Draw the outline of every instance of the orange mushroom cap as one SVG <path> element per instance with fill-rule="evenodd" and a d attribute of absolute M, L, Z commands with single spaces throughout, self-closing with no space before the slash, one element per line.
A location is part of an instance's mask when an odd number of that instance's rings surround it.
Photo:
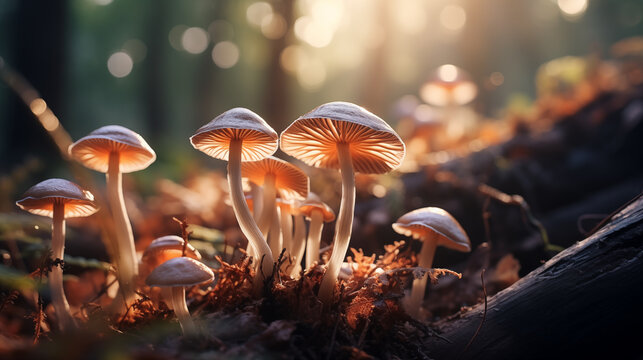
<path fill-rule="evenodd" d="M 333 210 L 316 196 L 313 197 L 309 196 L 306 200 L 301 203 L 298 209 L 299 213 L 300 213 L 307 217 L 311 217 L 313 211 L 321 211 L 323 214 L 323 222 L 330 222 L 335 220 L 335 214 Z"/>
<path fill-rule="evenodd" d="M 360 106 L 346 102 L 331 102 L 320 106 L 301 116 L 281 133 L 281 147 L 284 152 L 312 166 L 323 168 L 339 169 L 339 164 L 336 147 L 337 143 L 349 143 L 353 166 L 356 172 L 367 173 L 386 173 L 396 168 L 400 165 L 405 154 L 405 147 L 403 142 L 391 127 L 380 118 Z"/>
<path fill-rule="evenodd" d="M 422 240 L 428 235 L 433 233 L 438 235 L 438 240 L 437 245 L 468 253 L 471 249 L 470 241 L 465 231 L 453 216 L 443 209 L 435 207 L 425 207 L 409 212 L 398 219 L 396 223 L 392 224 L 393 229 L 400 234 Z"/>
<path fill-rule="evenodd" d="M 193 147 L 216 159 L 228 160 L 230 141 L 234 139 L 242 139 L 243 143 L 241 160 L 246 161 L 257 161 L 273 154 L 278 149 L 278 135 L 259 115 L 245 108 L 233 108 L 223 113 L 197 130 L 190 140 Z"/>
<path fill-rule="evenodd" d="M 273 174 L 275 177 L 275 186 L 283 197 L 291 199 L 305 199 L 309 191 L 309 178 L 302 170 L 286 161 L 272 156 L 270 156 L 259 161 L 242 162 L 241 171 L 243 177 L 260 186 L 264 185 L 264 180 L 267 174 Z"/>
<path fill-rule="evenodd" d="M 211 269 L 204 264 L 196 260 L 186 257 L 177 257 L 167 261 L 155 268 L 146 279 L 145 283 L 149 286 L 167 287 L 188 286 L 192 286 L 210 282 L 214 279 L 214 275 Z"/>
<path fill-rule="evenodd" d="M 53 178 L 41 182 L 33 186 L 26 191 L 23 199 L 16 202 L 17 206 L 24 210 L 37 215 L 53 217 L 53 206 L 55 202 L 65 202 L 65 218 L 90 216 L 96 212 L 98 208 L 94 201 L 94 196 L 88 191 L 82 189 L 79 185 L 64 179 Z"/>
<path fill-rule="evenodd" d="M 141 260 L 149 269 L 155 268 L 157 266 L 172 258 L 181 257 L 183 248 L 183 240 L 181 237 L 174 235 L 167 235 L 153 240 L 143 253 Z M 198 250 L 188 243 L 186 249 L 186 256 L 198 260 L 202 258 Z"/>
<path fill-rule="evenodd" d="M 110 152 L 120 152 L 120 157 L 119 167 L 121 173 L 127 173 L 145 169 L 156 160 L 156 154 L 143 138 L 137 133 L 124 127 L 117 125 L 109 125 L 97 129 L 69 146 L 69 154 L 87 167 L 94 170 L 105 173 L 108 171 L 109 158 Z"/>

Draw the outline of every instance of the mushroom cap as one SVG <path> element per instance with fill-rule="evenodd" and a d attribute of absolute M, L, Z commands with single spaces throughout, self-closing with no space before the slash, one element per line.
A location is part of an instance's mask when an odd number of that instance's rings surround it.
<path fill-rule="evenodd" d="M 203 263 L 188 257 L 176 257 L 165 262 L 154 269 L 146 279 L 145 283 L 149 286 L 167 287 L 188 286 L 192 286 L 210 282 L 214 279 L 214 275 L 211 269 Z"/>
<path fill-rule="evenodd" d="M 255 161 L 243 162 L 241 166 L 242 177 L 247 178 L 252 182 L 260 186 L 263 186 L 266 175 L 272 173 L 275 177 L 275 187 L 283 197 L 291 199 L 305 199 L 309 191 L 309 178 L 302 170 L 286 161 L 272 156 L 270 156 L 259 161 Z"/>
<path fill-rule="evenodd" d="M 463 105 L 473 100 L 477 94 L 477 86 L 472 80 L 470 75 L 463 69 L 451 64 L 447 64 L 439 67 L 432 73 L 420 90 L 420 94 L 423 100 L 431 105 L 440 106 L 444 106 L 454 101 L 457 105 Z"/>
<path fill-rule="evenodd" d="M 41 182 L 28 189 L 23 196 L 24 198 L 16 202 L 17 206 L 24 210 L 37 215 L 53 217 L 53 206 L 55 202 L 61 202 L 65 203 L 64 212 L 65 218 L 90 216 L 99 210 L 94 201 L 94 196 L 88 191 L 83 189 L 78 185 L 65 179 L 53 178 Z"/>
<path fill-rule="evenodd" d="M 69 146 L 68 152 L 74 158 L 90 169 L 105 173 L 108 171 L 109 157 L 110 152 L 120 152 L 120 157 L 119 167 L 121 173 L 127 173 L 145 169 L 156 160 L 156 154 L 143 138 L 137 133 L 120 125 L 109 125 L 97 129 Z"/>
<path fill-rule="evenodd" d="M 471 249 L 470 241 L 465 231 L 453 216 L 443 209 L 435 207 L 425 207 L 410 212 L 400 217 L 396 223 L 392 224 L 393 229 L 400 234 L 422 240 L 428 235 L 433 233 L 438 235 L 437 245 L 468 253 Z"/>
<path fill-rule="evenodd" d="M 349 143 L 353 166 L 356 172 L 367 173 L 386 173 L 396 168 L 400 165 L 405 154 L 405 147 L 403 142 L 393 129 L 380 118 L 360 106 L 346 102 L 331 102 L 320 106 L 303 115 L 293 122 L 281 135 L 281 150 L 313 167 L 340 169 L 336 147 L 337 143 Z"/>
<path fill-rule="evenodd" d="M 301 202 L 298 209 L 299 213 L 305 216 L 311 218 L 313 211 L 321 211 L 323 214 L 323 222 L 330 222 L 335 220 L 335 214 L 333 210 L 326 204 L 322 201 L 316 196 L 309 196 L 305 201 Z"/>
<path fill-rule="evenodd" d="M 168 235 L 166 236 L 160 237 L 152 241 L 144 251 L 141 259 L 142 263 L 146 264 L 148 267 L 153 268 L 170 259 L 182 256 L 183 244 L 183 240 L 181 237 L 174 235 Z M 186 256 L 198 260 L 202 258 L 198 250 L 188 243 L 186 249 Z"/>
<path fill-rule="evenodd" d="M 227 161 L 229 156 L 229 144 L 232 139 L 243 139 L 242 156 L 242 161 L 257 161 L 274 154 L 278 147 L 278 135 L 259 115 L 245 108 L 233 108 L 221 114 L 205 125 L 198 129 L 194 135 L 190 137 L 190 141 L 194 148 L 199 150 L 212 157 Z"/>

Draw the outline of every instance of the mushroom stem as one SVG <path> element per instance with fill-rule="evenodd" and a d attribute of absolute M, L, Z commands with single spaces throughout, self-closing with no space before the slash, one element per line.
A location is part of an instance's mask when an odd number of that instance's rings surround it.
<path fill-rule="evenodd" d="M 172 287 L 172 296 L 171 300 L 174 311 L 177 317 L 183 332 L 184 336 L 194 336 L 198 335 L 198 331 L 196 325 L 190 315 L 188 309 L 185 297 L 185 287 L 181 286 Z"/>
<path fill-rule="evenodd" d="M 276 188 L 275 183 L 276 179 L 274 174 L 266 174 L 264 179 L 263 190 L 263 201 L 261 213 L 258 223 L 259 228 L 265 239 L 266 238 L 271 227 L 271 223 L 272 223 L 276 205 Z M 273 257 L 278 255 L 273 253 Z"/>
<path fill-rule="evenodd" d="M 258 270 L 254 280 L 255 284 L 255 291 L 260 290 L 263 284 L 263 278 L 272 275 L 273 265 L 274 259 L 271 251 L 260 230 L 254 220 L 250 212 L 243 193 L 241 171 L 241 149 L 243 140 L 239 139 L 230 141 L 228 165 L 228 180 L 230 188 L 230 193 L 234 212 L 240 227 L 242 231 L 254 248 L 257 257 L 256 261 L 261 264 L 261 270 Z"/>
<path fill-rule="evenodd" d="M 306 247 L 305 234 L 306 236 L 306 227 L 303 215 L 294 215 L 294 225 L 293 246 L 292 253 L 294 265 L 290 272 L 290 276 L 293 277 L 300 273 L 301 269 L 301 261 L 305 251 Z"/>
<path fill-rule="evenodd" d="M 332 302 L 335 286 L 341 266 L 348 248 L 352 229 L 353 218 L 355 202 L 355 184 L 354 171 L 350 151 L 350 145 L 347 143 L 337 143 L 337 154 L 340 166 L 340 170 L 342 178 L 342 196 L 339 214 L 336 225 L 332 256 L 329 261 L 327 270 L 321 283 L 318 295 L 321 301 L 327 306 Z"/>
<path fill-rule="evenodd" d="M 314 262 L 319 260 L 319 251 L 321 236 L 323 225 L 323 213 L 320 211 L 313 211 L 311 215 L 311 219 L 307 243 L 306 248 L 306 269 L 309 269 L 313 266 Z"/>
<path fill-rule="evenodd" d="M 76 326 L 70 312 L 70 307 L 64 294 L 63 281 L 63 274 L 62 265 L 53 266 L 49 276 L 49 285 L 52 299 L 52 303 L 57 317 L 60 330 L 66 330 Z M 56 201 L 53 206 L 52 239 L 52 260 L 59 259 L 63 259 L 64 253 L 65 231 L 64 208 L 64 203 L 60 201 Z"/>
<path fill-rule="evenodd" d="M 109 161 L 108 170 L 106 174 L 106 181 L 108 193 L 108 198 L 114 222 L 116 232 L 118 255 L 117 264 L 119 268 L 119 283 L 125 298 L 126 304 L 130 304 L 135 297 L 134 288 L 134 278 L 138 273 L 137 263 L 132 230 L 125 205 L 122 188 L 122 174 L 119 167 L 120 157 L 119 152 L 111 152 L 109 156 Z"/>
<path fill-rule="evenodd" d="M 291 212 L 286 208 L 281 208 L 280 219 L 280 223 L 283 242 L 282 247 L 286 249 L 288 256 L 290 256 L 292 250 L 293 244 L 293 222 Z"/>
<path fill-rule="evenodd" d="M 269 244 L 273 257 L 278 257 L 283 249 L 283 240 L 282 233 L 280 225 L 280 221 L 281 213 L 279 208 L 275 208 L 273 213 L 272 222 L 269 231 Z"/>
<path fill-rule="evenodd" d="M 421 306 L 428 280 L 428 272 L 422 278 L 413 280 L 410 298 L 406 301 L 407 313 L 413 317 L 419 316 Z M 434 233 L 423 240 L 423 244 L 418 257 L 418 267 L 431 268 L 437 245 L 437 237 Z"/>
<path fill-rule="evenodd" d="M 250 181 L 250 191 L 253 201 L 253 210 L 252 212 L 254 220 L 258 223 L 263 207 L 263 191 L 261 187 Z"/>

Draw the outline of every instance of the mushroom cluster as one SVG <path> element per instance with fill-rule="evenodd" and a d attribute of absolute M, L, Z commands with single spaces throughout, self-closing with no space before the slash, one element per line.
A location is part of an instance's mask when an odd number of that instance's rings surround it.
<path fill-rule="evenodd" d="M 404 142 L 384 120 L 360 106 L 346 102 L 331 102 L 320 106 L 299 117 L 279 135 L 260 116 L 245 108 L 233 108 L 221 114 L 197 130 L 190 140 L 193 147 L 212 157 L 227 161 L 227 175 L 231 205 L 240 228 L 248 241 L 248 254 L 253 260 L 254 268 L 253 289 L 256 296 L 262 296 L 264 288 L 275 272 L 295 278 L 314 268 L 325 271 L 318 290 L 319 300 L 327 307 L 333 303 L 339 275 L 349 276 L 353 268 L 344 262 L 351 238 L 355 205 L 355 173 L 382 174 L 394 170 L 401 164 L 406 151 Z M 185 334 L 190 337 L 199 333 L 187 307 L 185 287 L 209 284 L 214 280 L 214 272 L 201 261 L 201 253 L 188 243 L 187 224 L 182 237 L 167 235 L 152 241 L 139 258 L 123 197 L 122 174 L 146 168 L 156 159 L 155 153 L 140 135 L 124 127 L 113 125 L 100 128 L 69 146 L 69 155 L 87 167 L 106 174 L 108 204 L 116 235 L 111 246 L 116 250 L 113 256 L 120 290 L 127 306 L 131 305 L 143 278 L 149 287 L 162 287 L 161 293 L 175 313 Z M 23 209 L 41 215 L 53 217 L 52 248 L 54 262 L 63 259 L 64 237 L 64 221 L 66 217 L 90 215 L 98 210 L 90 193 L 65 180 L 52 179 L 33 186 L 17 204 Z M 397 232 L 424 241 L 417 266 L 431 268 L 436 246 L 440 245 L 462 251 L 470 251 L 470 245 L 466 234 L 454 218 L 444 210 L 436 208 L 422 208 L 403 216 L 392 226 Z M 285 160 L 272 156 L 279 147 L 287 154 L 312 167 L 338 170 L 341 175 L 341 201 L 338 214 L 311 191 L 309 178 L 303 170 Z M 62 285 L 62 269 L 56 266 L 49 275 L 54 307 L 62 330 L 73 326 L 74 321 L 69 312 Z M 408 313 L 417 316 L 426 285 L 426 277 L 414 281 L 410 295 L 405 302 Z M 324 224 L 336 221 L 331 256 L 325 265 L 320 253 L 321 235 Z M 250 185 L 250 193 L 244 193 L 243 179 Z"/>

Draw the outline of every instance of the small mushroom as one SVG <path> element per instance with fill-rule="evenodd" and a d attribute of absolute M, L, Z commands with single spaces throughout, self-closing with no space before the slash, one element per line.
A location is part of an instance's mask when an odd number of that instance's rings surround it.
<path fill-rule="evenodd" d="M 242 177 L 247 178 L 250 182 L 262 187 L 263 191 L 263 210 L 259 220 L 258 225 L 264 236 L 266 236 L 271 223 L 276 206 L 277 192 L 282 197 L 288 199 L 305 199 L 309 190 L 309 181 L 307 176 L 304 172 L 294 165 L 273 156 L 269 156 L 259 161 L 244 162 L 241 167 Z"/>
<path fill-rule="evenodd" d="M 143 138 L 134 131 L 118 125 L 112 125 L 99 128 L 69 146 L 69 154 L 75 159 L 85 166 L 96 171 L 106 173 L 106 179 L 108 199 L 115 226 L 117 242 L 118 256 L 116 260 L 119 273 L 119 283 L 124 292 L 126 304 L 131 303 L 135 296 L 134 289 L 134 279 L 138 272 L 136 251 L 132 229 L 125 205 L 122 188 L 122 173 L 129 173 L 147 168 L 156 158 L 156 154 Z"/>
<path fill-rule="evenodd" d="M 313 193 L 306 201 L 302 202 L 299 208 L 300 213 L 310 219 L 310 224 L 308 238 L 306 246 L 306 269 L 310 269 L 315 262 L 319 260 L 319 250 L 322 230 L 324 222 L 331 222 L 335 220 L 335 213 L 328 205 L 323 202 Z"/>
<path fill-rule="evenodd" d="M 142 277 L 146 277 L 157 267 L 170 259 L 185 256 L 198 260 L 202 259 L 200 252 L 190 244 L 186 244 L 186 250 L 184 255 L 183 251 L 184 239 L 175 235 L 168 235 L 157 238 L 151 242 L 142 254 L 141 263 L 142 270 L 139 271 Z M 168 288 L 162 288 L 161 292 L 164 298 L 171 298 L 171 290 Z M 172 309 L 172 305 L 171 303 L 167 305 Z"/>
<path fill-rule="evenodd" d="M 54 178 L 43 181 L 35 185 L 26 191 L 23 198 L 15 203 L 24 210 L 37 215 L 52 217 L 52 260 L 63 260 L 64 254 L 65 230 L 65 218 L 78 217 L 84 217 L 94 214 L 98 209 L 94 202 L 94 196 L 88 191 L 84 190 L 78 185 L 67 180 Z M 49 283 L 53 304 L 59 323 L 59 329 L 64 330 L 74 327 L 74 321 L 70 313 L 70 308 L 64 293 L 63 284 L 63 272 L 61 266 L 54 266 L 49 274 Z"/>
<path fill-rule="evenodd" d="M 167 287 L 171 288 L 171 300 L 172 306 L 185 336 L 195 336 L 199 334 L 197 327 L 190 315 L 187 305 L 185 295 L 185 287 L 200 285 L 212 282 L 214 279 L 214 275 L 211 269 L 199 261 L 186 257 L 179 257 L 171 259 L 156 267 L 146 279 L 146 285 L 153 287 Z"/>
<path fill-rule="evenodd" d="M 236 217 L 242 231 L 252 245 L 257 256 L 257 262 L 262 266 L 255 279 L 255 292 L 260 291 L 264 278 L 272 275 L 274 258 L 265 238 L 253 218 L 244 198 L 241 173 L 241 167 L 242 161 L 258 161 L 273 154 L 277 150 L 278 144 L 278 137 L 276 133 L 260 116 L 245 108 L 234 108 L 223 113 L 196 131 L 190 139 L 192 146 L 212 157 L 228 161 L 228 179 L 233 208 Z"/>
<path fill-rule="evenodd" d="M 466 233 L 459 223 L 446 211 L 440 208 L 434 207 L 427 207 L 415 210 L 408 213 L 399 218 L 396 223 L 392 224 L 393 229 L 400 234 L 414 238 L 423 242 L 422 246 L 418 259 L 418 266 L 426 268 L 431 268 L 435 252 L 437 246 L 443 246 L 455 250 L 468 253 L 471 249 L 470 241 Z M 411 295 L 405 303 L 407 312 L 412 316 L 417 317 L 419 314 L 427 283 L 428 275 L 423 276 L 425 277 L 413 280 Z"/>
<path fill-rule="evenodd" d="M 281 133 L 281 150 L 311 166 L 326 168 L 339 169 L 342 177 L 342 196 L 335 234 L 333 252 L 319 290 L 319 297 L 327 306 L 331 303 L 340 268 L 349 245 L 354 213 L 355 197 L 355 172 L 381 174 L 399 167 L 405 153 L 404 143 L 390 126 L 380 118 L 361 107 L 348 102 L 331 102 L 320 106 L 300 117 Z"/>
<path fill-rule="evenodd" d="M 168 235 L 157 238 L 150 243 L 142 254 L 141 263 L 147 271 L 151 271 L 158 266 L 170 259 L 183 256 L 183 238 L 175 235 Z M 201 255 L 198 250 L 188 243 L 186 247 L 186 251 L 185 256 L 192 258 L 196 260 L 201 260 Z"/>

